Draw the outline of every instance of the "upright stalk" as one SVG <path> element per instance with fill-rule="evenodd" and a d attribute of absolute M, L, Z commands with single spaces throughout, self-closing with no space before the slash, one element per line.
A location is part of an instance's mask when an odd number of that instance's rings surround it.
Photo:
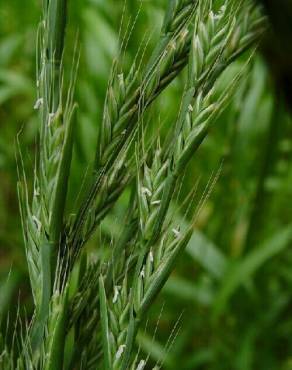
<path fill-rule="evenodd" d="M 38 251 L 35 263 L 38 263 L 39 275 L 36 282 L 32 282 L 32 287 L 36 294 L 35 305 L 36 315 L 32 329 L 32 349 L 39 357 L 39 350 L 43 339 L 45 327 L 49 316 L 51 299 L 56 281 L 56 274 L 58 249 L 62 231 L 69 173 L 72 153 L 72 117 L 73 109 L 68 99 L 64 108 L 62 102 L 62 60 L 64 45 L 66 22 L 67 0 L 45 0 L 43 4 L 44 20 L 40 29 L 40 53 L 39 57 L 40 67 L 38 71 L 38 103 L 35 108 L 40 110 L 40 140 L 39 163 L 35 178 L 35 186 L 31 213 L 33 214 L 32 218 L 38 222 L 38 227 L 32 239 L 37 241 L 35 246 Z M 70 92 L 67 97 L 71 97 Z"/>
<path fill-rule="evenodd" d="M 43 126 L 45 126 L 45 130 L 50 131 L 48 127 L 49 119 L 53 116 L 57 121 L 57 125 L 64 125 L 63 118 L 64 111 L 62 105 L 62 59 L 64 47 L 65 34 L 67 15 L 67 0 L 46 0 L 46 4 L 44 4 L 45 20 L 45 36 L 44 45 L 45 49 L 44 53 L 45 63 L 45 70 L 46 79 L 43 85 L 43 95 L 45 99 L 44 105 L 48 108 L 48 116 L 44 117 Z M 63 223 L 63 218 L 67 189 L 68 173 L 63 177 L 64 171 L 59 171 L 62 167 L 61 162 L 56 174 L 57 177 L 52 205 L 52 213 L 50 219 L 50 241 L 53 245 L 55 256 L 58 244 L 60 240 Z M 46 146 L 47 137 L 44 137 L 42 144 Z M 67 133 L 70 137 L 72 132 L 71 129 Z M 68 148 L 68 152 L 69 156 L 72 148 Z M 65 143 L 65 137 L 63 149 L 65 149 Z"/>

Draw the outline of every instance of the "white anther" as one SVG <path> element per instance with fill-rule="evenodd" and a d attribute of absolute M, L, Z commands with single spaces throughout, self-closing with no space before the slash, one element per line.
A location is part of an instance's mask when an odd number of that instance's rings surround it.
<path fill-rule="evenodd" d="M 55 116 L 55 113 L 49 113 L 48 118 L 48 125 L 49 127 L 51 123 Z"/>
<path fill-rule="evenodd" d="M 219 11 L 220 12 L 224 13 L 226 10 L 226 5 L 222 5 Z"/>
<path fill-rule="evenodd" d="M 193 106 L 190 104 L 188 107 L 189 112 L 193 112 Z"/>
<path fill-rule="evenodd" d="M 178 238 L 180 235 L 180 231 L 177 229 L 173 228 L 172 231 L 176 238 Z"/>
<path fill-rule="evenodd" d="M 38 188 L 34 188 L 34 197 L 41 195 L 40 194 L 40 189 Z"/>
<path fill-rule="evenodd" d="M 147 363 L 143 360 L 141 360 L 138 365 L 136 370 L 143 370 L 146 364 Z"/>
<path fill-rule="evenodd" d="M 119 295 L 119 291 L 121 287 L 119 286 L 115 286 L 114 288 L 114 292 L 113 303 L 116 303 L 118 299 Z"/>
<path fill-rule="evenodd" d="M 115 359 L 120 359 L 123 353 L 125 348 L 126 348 L 126 345 L 120 345 L 117 352 L 115 357 L 117 358 Z"/>
<path fill-rule="evenodd" d="M 150 262 L 153 263 L 154 262 L 154 258 L 152 250 L 150 250 L 149 257 L 150 258 Z"/>
<path fill-rule="evenodd" d="M 152 196 L 152 192 L 147 188 L 146 187 L 142 187 L 142 192 L 143 194 L 147 194 L 148 196 Z"/>
<path fill-rule="evenodd" d="M 140 273 L 140 275 L 143 279 L 145 276 L 145 270 L 144 265 Z"/>
<path fill-rule="evenodd" d="M 152 201 L 151 204 L 154 205 L 159 205 L 161 202 L 161 200 L 154 200 L 156 201 Z"/>
<path fill-rule="evenodd" d="M 40 99 L 37 99 L 36 103 L 35 101 L 34 109 L 37 110 L 43 105 L 43 98 L 38 98 Z"/>

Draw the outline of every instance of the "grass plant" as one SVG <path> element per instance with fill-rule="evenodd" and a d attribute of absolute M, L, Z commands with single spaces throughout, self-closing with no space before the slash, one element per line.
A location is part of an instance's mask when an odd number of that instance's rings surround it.
<path fill-rule="evenodd" d="M 150 308 L 174 269 L 180 255 L 191 240 L 197 213 L 187 227 L 180 227 L 172 217 L 171 206 L 183 183 L 185 170 L 220 114 L 225 110 L 242 80 L 242 72 L 236 74 L 222 93 L 220 81 L 225 71 L 245 53 L 251 56 L 266 28 L 266 20 L 259 6 L 250 0 L 171 0 L 167 2 L 164 23 L 156 47 L 146 62 L 139 53 L 128 74 L 123 71 L 123 45 L 111 69 L 102 120 L 98 125 L 99 130 L 93 170 L 79 206 L 75 210 L 73 218 L 66 213 L 67 196 L 71 171 L 72 153 L 76 136 L 76 106 L 74 98 L 75 83 L 78 76 L 78 51 L 71 66 L 65 64 L 64 51 L 68 7 L 67 0 L 43 0 L 43 19 L 38 29 L 36 99 L 35 108 L 38 114 L 39 130 L 35 167 L 27 174 L 24 169 L 22 152 L 18 157 L 19 181 L 18 188 L 24 241 L 34 303 L 34 313 L 23 328 L 17 343 L 0 356 L 4 369 L 41 369 L 50 370 L 73 369 L 144 369 L 148 359 L 141 359 L 135 345 L 136 336 Z M 168 139 L 162 138 L 158 129 L 149 135 L 148 109 L 180 74 L 185 80 L 185 90 L 177 105 L 177 119 L 169 128 Z M 120 235 L 109 243 L 100 239 L 98 259 L 92 262 L 85 246 L 123 194 L 129 187 L 132 191 L 128 201 L 128 210 Z M 72 71 L 69 80 L 64 77 L 64 69 Z M 32 189 L 29 185 L 32 175 L 34 179 Z M 152 116 L 154 127 L 160 126 Z"/>

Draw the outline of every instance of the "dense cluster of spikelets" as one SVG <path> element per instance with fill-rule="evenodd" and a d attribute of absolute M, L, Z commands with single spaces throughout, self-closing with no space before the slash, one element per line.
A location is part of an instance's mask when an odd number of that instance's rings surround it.
<path fill-rule="evenodd" d="M 140 325 L 153 301 L 162 288 L 175 266 L 178 256 L 185 248 L 192 234 L 193 224 L 182 230 L 173 223 L 169 209 L 175 193 L 183 181 L 183 172 L 218 116 L 226 107 L 241 76 L 237 76 L 230 84 L 229 89 L 223 93 L 218 87 L 218 79 L 229 66 L 247 50 L 256 46 L 265 28 L 265 19 L 257 5 L 249 0 L 168 0 L 164 24 L 156 47 L 145 66 L 134 65 L 127 74 L 118 63 L 113 66 L 104 107 L 103 119 L 99 126 L 98 142 L 90 186 L 79 209 L 68 220 L 65 211 L 74 139 L 75 109 L 73 97 L 78 64 L 78 56 L 73 64 L 72 77 L 68 87 L 64 84 L 62 63 L 67 7 L 66 0 L 46 0 L 43 5 L 43 21 L 39 27 L 38 40 L 37 99 L 35 107 L 39 115 L 39 147 L 35 164 L 33 190 L 30 194 L 26 175 L 19 160 L 19 195 L 24 238 L 34 304 L 34 315 L 24 331 L 15 355 L 4 348 L 1 358 L 3 369 L 44 369 L 48 370 L 75 369 L 143 369 L 147 362 L 138 356 L 135 350 L 135 338 Z M 147 109 L 186 66 L 187 72 L 185 90 L 178 108 L 178 118 L 169 129 L 169 141 L 164 143 L 160 138 L 158 129 L 155 137 L 145 149 L 143 133 L 147 124 L 142 118 Z M 86 258 L 86 243 L 129 184 L 133 186 L 125 222 L 120 237 L 112 243 L 110 257 L 93 262 Z M 65 346 L 66 350 L 66 368 L 64 362 Z"/>

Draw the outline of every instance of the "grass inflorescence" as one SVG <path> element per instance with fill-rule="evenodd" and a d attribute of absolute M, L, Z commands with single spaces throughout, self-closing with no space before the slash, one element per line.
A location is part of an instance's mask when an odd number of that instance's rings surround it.
<path fill-rule="evenodd" d="M 223 93 L 219 81 L 227 68 L 245 52 L 256 47 L 266 27 L 266 21 L 259 7 L 249 0 L 236 1 L 232 0 L 178 0 L 168 1 L 164 23 L 156 46 L 149 58 L 139 66 L 135 60 L 129 72 L 125 73 L 119 59 L 113 64 L 104 105 L 103 117 L 100 123 L 94 164 L 89 186 L 80 205 L 73 217 L 65 215 L 75 133 L 75 114 L 74 91 L 78 66 L 78 52 L 73 63 L 71 78 L 68 84 L 64 81 L 64 47 L 68 5 L 66 0 L 45 0 L 43 4 L 43 18 L 38 33 L 37 78 L 37 98 L 35 106 L 39 117 L 39 143 L 35 162 L 33 188 L 30 195 L 28 175 L 23 169 L 21 152 L 19 162 L 19 197 L 26 254 L 34 303 L 34 315 L 22 335 L 21 344 L 14 354 L 2 356 L 6 368 L 59 370 L 64 369 L 143 369 L 146 362 L 137 355 L 135 348 L 136 335 L 151 306 L 175 267 L 178 257 L 184 250 L 192 235 L 195 219 L 184 229 L 172 219 L 171 205 L 183 182 L 185 169 L 218 117 L 228 105 L 241 78 L 241 73 L 235 76 Z M 177 120 L 170 126 L 167 141 L 161 136 L 158 128 L 149 142 L 144 134 L 148 121 L 143 119 L 148 109 L 168 86 L 185 69 L 185 88 L 177 108 Z M 100 240 L 98 259 L 92 262 L 85 245 L 128 187 L 132 190 L 128 202 L 128 209 L 120 235 L 112 240 L 111 258 L 106 257 L 108 248 L 105 241 Z"/>

